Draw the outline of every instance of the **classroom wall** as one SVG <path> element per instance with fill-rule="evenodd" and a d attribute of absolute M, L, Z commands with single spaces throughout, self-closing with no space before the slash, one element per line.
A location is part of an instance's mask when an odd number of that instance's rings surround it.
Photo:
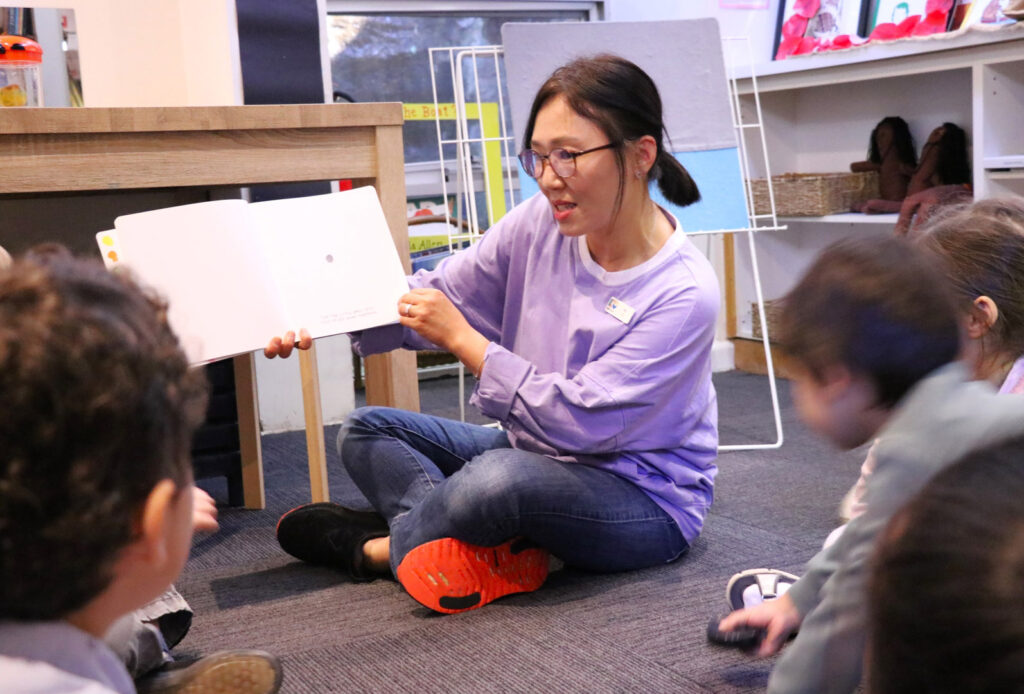
<path fill-rule="evenodd" d="M 654 21 L 668 19 L 689 19 L 705 17 L 713 17 L 719 20 L 722 38 L 739 37 L 748 37 L 755 63 L 770 61 L 772 52 L 779 0 L 644 0 L 640 2 L 633 0 L 605 0 L 605 19 L 612 21 Z M 767 6 L 759 9 L 747 9 L 759 5 Z"/>
<path fill-rule="evenodd" d="M 19 6 L 74 9 L 78 29 L 83 88 L 86 104 L 93 107 L 229 105 L 240 103 L 241 87 L 233 0 L 17 0 Z"/>

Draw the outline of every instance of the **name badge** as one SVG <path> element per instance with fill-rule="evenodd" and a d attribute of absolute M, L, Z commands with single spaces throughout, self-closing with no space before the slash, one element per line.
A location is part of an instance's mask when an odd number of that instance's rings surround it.
<path fill-rule="evenodd" d="M 625 324 L 629 324 L 632 318 L 635 313 L 634 309 L 620 300 L 611 297 L 605 307 L 606 312 Z"/>

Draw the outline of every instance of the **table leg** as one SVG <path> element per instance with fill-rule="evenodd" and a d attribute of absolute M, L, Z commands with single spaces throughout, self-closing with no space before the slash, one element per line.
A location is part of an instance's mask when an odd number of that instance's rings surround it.
<path fill-rule="evenodd" d="M 324 431 L 315 343 L 307 350 L 299 350 L 301 382 L 302 388 L 311 495 L 312 502 L 322 502 L 329 501 L 329 493 L 326 462 Z"/>
<path fill-rule="evenodd" d="M 251 509 L 261 509 L 265 507 L 265 496 L 260 435 L 260 426 L 256 384 L 254 357 L 252 353 L 233 357 L 234 370 L 242 473 L 243 493 L 245 507 Z"/>

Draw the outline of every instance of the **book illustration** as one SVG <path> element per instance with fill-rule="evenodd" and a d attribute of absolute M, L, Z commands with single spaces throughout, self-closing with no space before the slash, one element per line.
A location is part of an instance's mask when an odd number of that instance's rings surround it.
<path fill-rule="evenodd" d="M 109 230 L 96 233 L 97 242 L 100 248 L 101 255 L 105 266 L 108 270 L 112 270 L 120 264 L 120 253 L 116 230 Z"/>

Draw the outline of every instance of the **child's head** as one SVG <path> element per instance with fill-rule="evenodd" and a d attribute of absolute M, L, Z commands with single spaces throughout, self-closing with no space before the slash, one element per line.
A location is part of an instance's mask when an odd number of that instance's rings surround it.
<path fill-rule="evenodd" d="M 99 264 L 75 259 L 68 254 L 47 252 L 19 261 L 0 273 L 0 392 L 5 400 L 0 425 L 0 619 L 45 620 L 69 617 L 103 595 L 107 608 L 127 612 L 159 594 L 177 574 L 186 558 L 191 535 L 191 436 L 203 416 L 206 394 L 204 375 L 191 370 L 166 320 L 165 306 L 147 296 L 126 276 L 106 272 Z"/>
<path fill-rule="evenodd" d="M 1024 692 L 1024 504 L 1024 437 L 970 455 L 937 475 L 891 522 L 876 553 L 870 584 L 868 666 L 869 690 L 874 694 L 907 693 Z"/>
<path fill-rule="evenodd" d="M 970 339 L 965 346 L 965 357 L 978 377 L 985 380 L 1024 353 L 1024 200 L 1017 198 L 983 200 L 945 215 L 929 226 L 920 241 L 924 247 L 938 255 L 955 294 L 959 311 L 966 321 L 966 334 Z"/>
<path fill-rule="evenodd" d="M 933 259 L 901 238 L 867 238 L 834 243 L 819 256 L 782 303 L 778 334 L 779 342 L 795 363 L 794 400 L 802 417 L 808 425 L 846 449 L 861 444 L 873 435 L 888 413 L 912 386 L 937 368 L 955 360 L 959 349 L 959 330 L 951 294 Z"/>

